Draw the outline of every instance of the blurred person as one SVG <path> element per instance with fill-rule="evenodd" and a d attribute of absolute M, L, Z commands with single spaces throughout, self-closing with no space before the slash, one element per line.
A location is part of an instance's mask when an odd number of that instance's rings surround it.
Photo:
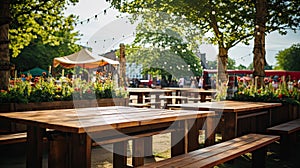
<path fill-rule="evenodd" d="M 182 77 L 180 78 L 178 83 L 179 87 L 183 88 L 184 84 L 184 78 Z"/>
<path fill-rule="evenodd" d="M 198 86 L 198 88 L 203 88 L 203 79 L 202 75 L 199 79 Z"/>

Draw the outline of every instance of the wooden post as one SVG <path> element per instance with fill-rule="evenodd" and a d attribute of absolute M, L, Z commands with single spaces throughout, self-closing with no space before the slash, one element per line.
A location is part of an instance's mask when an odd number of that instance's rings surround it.
<path fill-rule="evenodd" d="M 122 42 L 120 45 L 120 76 L 119 80 L 120 78 L 119 83 L 120 81 L 119 85 L 120 87 L 124 87 L 125 86 L 126 78 L 126 66 L 125 51 L 125 46 Z"/>
<path fill-rule="evenodd" d="M 45 131 L 45 129 L 42 129 L 38 127 L 32 126 L 27 126 L 27 163 L 26 167 L 29 168 L 33 167 L 38 168 L 42 168 L 43 146 L 43 134 Z"/>
<path fill-rule="evenodd" d="M 120 168 L 127 167 L 127 145 L 128 141 L 123 141 L 115 143 L 113 145 L 113 168 Z"/>
<path fill-rule="evenodd" d="M 137 138 L 139 139 L 134 139 L 133 142 L 132 149 L 133 154 L 132 163 L 133 167 L 135 167 L 144 165 L 144 159 L 145 153 L 144 149 L 145 147 L 144 138 Z M 151 145 L 152 147 L 152 144 L 148 144 Z"/>
<path fill-rule="evenodd" d="M 9 32 L 9 25 L 11 20 L 10 15 L 10 0 L 3 0 L 2 2 L 1 0 L 0 11 L 0 77 L 1 75 L 0 82 L 0 89 L 7 90 L 8 90 L 10 74 L 10 65 L 9 46 L 9 40 L 8 36 Z"/>
<path fill-rule="evenodd" d="M 174 124 L 176 130 L 177 131 L 171 132 L 171 157 L 172 157 L 183 154 L 186 152 L 185 149 L 186 145 L 184 144 L 186 143 L 185 140 L 187 140 L 183 137 L 185 137 L 185 121 L 177 121 Z"/>
<path fill-rule="evenodd" d="M 73 167 L 90 168 L 91 166 L 91 146 L 92 141 L 90 137 L 85 133 L 84 134 L 80 134 L 72 133 L 68 143 L 69 143 L 69 156 L 70 162 L 69 166 L 70 168 Z"/>

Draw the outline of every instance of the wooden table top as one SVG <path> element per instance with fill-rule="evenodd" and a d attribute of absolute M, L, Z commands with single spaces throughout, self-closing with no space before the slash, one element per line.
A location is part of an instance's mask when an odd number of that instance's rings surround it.
<path fill-rule="evenodd" d="M 213 89 L 208 89 L 210 90 L 201 89 L 193 88 L 189 90 L 187 90 L 187 92 L 198 93 L 209 93 L 213 94 L 217 92 L 217 90 Z"/>
<path fill-rule="evenodd" d="M 192 119 L 204 117 L 215 114 L 213 111 L 203 111 L 181 110 L 152 109 L 128 107 L 123 106 L 111 106 L 107 107 L 100 107 L 86 108 L 68 109 L 46 110 L 36 111 L 20 112 L 0 113 L 0 119 L 7 119 L 12 121 L 42 128 L 47 128 L 65 132 L 81 133 L 90 132 L 94 132 L 115 129 L 134 127 L 152 124 L 157 124 L 176 121 L 179 120 Z"/>
<path fill-rule="evenodd" d="M 130 93 L 161 93 L 168 92 L 172 92 L 171 90 L 163 89 L 159 89 L 143 88 L 127 88 L 127 91 Z"/>
<path fill-rule="evenodd" d="M 180 91 L 186 91 L 191 90 L 196 88 L 185 87 L 187 88 L 173 87 L 164 87 L 163 89 L 169 90 Z"/>
<path fill-rule="evenodd" d="M 183 104 L 177 105 L 183 108 L 193 109 L 204 110 L 218 111 L 227 112 L 244 112 L 248 111 L 257 110 L 268 109 L 278 107 L 283 105 L 280 103 L 275 103 L 261 102 L 257 102 L 237 101 L 219 101 L 217 102 L 213 102 L 193 103 Z"/>

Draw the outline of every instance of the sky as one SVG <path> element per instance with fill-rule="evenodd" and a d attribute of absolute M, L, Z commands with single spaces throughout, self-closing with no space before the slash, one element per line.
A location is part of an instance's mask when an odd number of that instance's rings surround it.
<path fill-rule="evenodd" d="M 136 24 L 132 25 L 128 19 L 128 14 L 121 14 L 115 9 L 109 8 L 111 4 L 103 0 L 81 0 L 74 6 L 69 6 L 65 13 L 66 15 L 73 14 L 79 16 L 79 21 L 74 29 L 77 30 L 82 34 L 79 44 L 92 47 L 94 54 L 103 54 L 114 49 L 118 49 L 120 43 L 130 44 L 134 38 L 135 28 Z M 295 33 L 291 32 L 284 36 L 280 35 L 276 32 L 266 35 L 266 59 L 268 64 L 274 66 L 276 63 L 276 54 L 283 49 L 288 48 L 293 44 L 300 43 L 300 32 Z M 249 45 L 238 44 L 238 45 L 229 50 L 229 57 L 235 60 L 237 65 L 249 66 L 249 64 L 253 62 L 253 56 L 252 52 L 253 48 L 253 40 L 251 40 Z M 215 60 L 218 52 L 217 47 L 209 44 L 204 44 L 200 46 L 200 53 L 206 53 L 207 60 L 211 61 Z M 98 18 L 94 18 L 96 14 Z"/>

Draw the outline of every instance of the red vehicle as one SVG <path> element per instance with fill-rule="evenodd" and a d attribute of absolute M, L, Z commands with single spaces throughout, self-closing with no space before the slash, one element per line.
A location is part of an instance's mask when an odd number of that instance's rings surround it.
<path fill-rule="evenodd" d="M 266 78 L 272 78 L 276 77 L 276 76 L 280 78 L 280 77 L 285 76 L 286 80 L 291 79 L 289 80 L 294 80 L 298 81 L 300 78 L 300 71 L 294 71 L 276 70 L 265 70 Z M 245 77 L 251 78 L 253 73 L 253 70 L 227 70 L 227 71 L 229 78 L 229 85 L 233 85 L 236 81 L 238 79 L 235 77 L 242 77 L 247 78 Z M 214 87 L 212 84 L 213 81 L 211 80 L 215 80 L 216 74 L 217 74 L 217 70 L 203 70 L 203 78 L 204 80 L 203 85 L 204 89 L 208 89 Z"/>

